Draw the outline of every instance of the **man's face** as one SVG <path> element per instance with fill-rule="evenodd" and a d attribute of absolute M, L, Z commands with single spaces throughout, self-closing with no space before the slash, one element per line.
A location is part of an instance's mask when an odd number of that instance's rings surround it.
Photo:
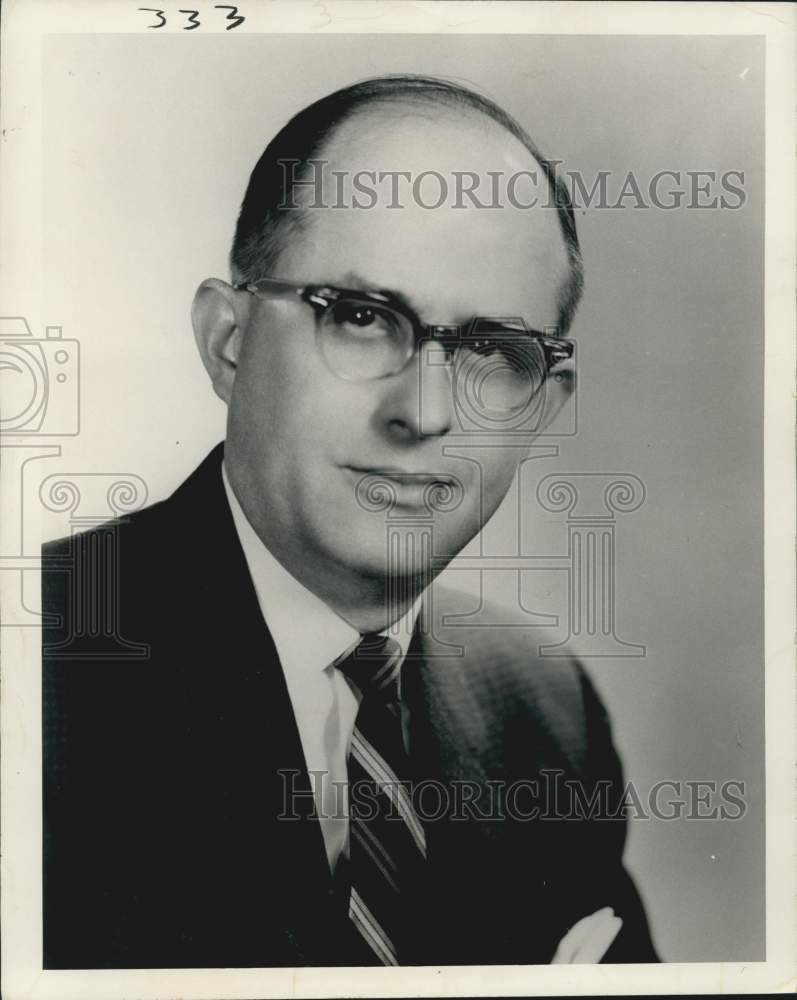
<path fill-rule="evenodd" d="M 387 483 L 397 502 L 391 516 L 428 522 L 423 498 L 425 479 L 406 486 L 405 473 L 461 484 L 464 496 L 455 510 L 433 513 L 435 553 L 451 556 L 462 549 L 497 508 L 509 488 L 523 451 L 516 447 L 469 447 L 487 441 L 484 428 L 464 432 L 454 403 L 450 371 L 422 350 L 401 373 L 373 381 L 347 382 L 331 371 L 316 347 L 316 312 L 302 300 L 250 298 L 230 404 L 226 453 L 227 470 L 247 516 L 266 545 L 291 567 L 336 565 L 366 576 L 383 576 L 388 569 L 387 538 L 388 511 L 368 509 L 355 495 L 358 482 L 371 472 L 393 472 Z M 401 209 L 389 209 L 384 198 L 373 209 L 308 209 L 306 228 L 286 248 L 271 276 L 292 282 L 399 292 L 426 323 L 446 325 L 466 323 L 472 316 L 521 317 L 540 331 L 558 323 L 558 293 L 567 272 L 567 257 L 554 209 L 452 207 L 453 194 L 440 209 L 424 209 L 402 188 Z M 324 154 L 335 171 L 438 171 L 450 180 L 454 171 L 474 171 L 484 178 L 481 192 L 490 191 L 487 171 L 540 170 L 525 149 L 490 121 L 460 116 L 423 114 L 371 112 L 354 117 L 338 131 Z M 512 444 L 499 433 L 489 438 L 494 444 Z M 435 200 L 435 187 L 423 191 L 427 201 Z M 327 189 L 326 203 L 334 202 L 334 191 Z"/>

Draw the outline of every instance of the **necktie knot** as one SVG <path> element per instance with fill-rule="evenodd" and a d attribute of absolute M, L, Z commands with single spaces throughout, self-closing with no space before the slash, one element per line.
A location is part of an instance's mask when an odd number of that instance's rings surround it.
<path fill-rule="evenodd" d="M 390 697 L 397 692 L 398 680 L 402 659 L 401 648 L 396 640 L 380 634 L 365 634 L 355 649 L 336 666 L 357 685 L 363 695 L 379 693 L 382 698 Z"/>

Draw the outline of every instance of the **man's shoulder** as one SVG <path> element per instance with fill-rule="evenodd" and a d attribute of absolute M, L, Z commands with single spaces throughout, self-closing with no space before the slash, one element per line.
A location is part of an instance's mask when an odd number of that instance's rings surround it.
<path fill-rule="evenodd" d="M 538 731 L 548 732 L 580 760 L 597 714 L 603 713 L 603 707 L 579 658 L 546 629 L 528 623 L 528 616 L 519 608 L 513 609 L 497 602 L 480 601 L 477 615 L 473 613 L 474 598 L 445 586 L 435 590 L 433 622 L 428 646 L 441 654 L 432 670 L 448 676 L 452 689 L 466 685 L 474 702 L 489 713 L 517 718 L 522 729 L 532 719 Z"/>
<path fill-rule="evenodd" d="M 141 509 L 46 543 L 42 546 L 43 574 L 47 576 L 68 569 L 72 572 L 91 573 L 99 570 L 98 557 L 112 565 L 115 572 L 130 576 L 138 570 L 144 571 L 155 584 L 159 570 L 170 561 L 185 564 L 187 551 L 200 549 L 210 521 L 218 522 L 220 513 L 225 514 L 220 468 L 222 446 L 217 446 L 201 464 L 169 497 Z"/>
<path fill-rule="evenodd" d="M 137 550 L 138 546 L 150 543 L 157 543 L 168 528 L 170 500 L 162 500 L 131 513 L 112 518 L 88 528 L 42 543 L 42 556 L 47 569 L 57 566 L 57 560 L 71 558 L 77 546 L 98 545 L 101 539 L 112 537 L 124 538 L 126 543 Z"/>
<path fill-rule="evenodd" d="M 180 561 L 175 551 L 179 544 L 175 530 L 175 520 L 170 511 L 170 500 L 159 502 L 135 512 L 45 543 L 42 547 L 42 598 L 44 611 L 58 611 L 60 606 L 72 604 L 80 594 L 86 598 L 108 588 L 111 596 L 118 599 L 122 590 L 129 601 L 138 592 L 143 596 L 173 585 L 173 574 Z"/>
<path fill-rule="evenodd" d="M 165 500 L 45 544 L 42 548 L 42 577 L 43 645 L 52 657 L 87 655 L 99 660 L 111 634 L 120 633 L 165 650 L 185 632 L 186 624 L 207 608 L 203 598 L 211 580 L 242 572 L 235 560 L 231 516 L 224 497 L 220 471 L 220 454 L 215 449 L 202 465 Z"/>
<path fill-rule="evenodd" d="M 574 690 L 581 685 L 585 672 L 575 653 L 546 628 L 530 622 L 528 614 L 517 605 L 513 607 L 498 601 L 479 599 L 475 609 L 473 596 L 447 586 L 434 588 L 431 629 L 439 636 L 442 643 L 463 647 L 468 657 L 475 656 L 488 676 L 499 674 L 505 679 L 512 679 L 523 684 L 533 682 Z"/>

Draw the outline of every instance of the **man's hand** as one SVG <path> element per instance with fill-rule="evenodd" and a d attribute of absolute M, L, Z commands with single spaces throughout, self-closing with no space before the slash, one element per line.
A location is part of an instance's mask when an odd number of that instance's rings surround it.
<path fill-rule="evenodd" d="M 599 962 L 614 940 L 622 925 L 622 920 L 615 916 L 612 908 L 606 907 L 578 921 L 563 938 L 559 944 L 551 964 L 594 964 Z"/>

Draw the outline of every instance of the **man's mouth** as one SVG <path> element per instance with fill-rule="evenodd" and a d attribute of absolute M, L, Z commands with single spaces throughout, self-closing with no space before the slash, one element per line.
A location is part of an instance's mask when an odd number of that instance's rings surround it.
<path fill-rule="evenodd" d="M 395 507 L 425 508 L 431 513 L 451 507 L 453 498 L 462 496 L 463 488 L 459 479 L 451 474 L 421 470 L 410 470 L 394 466 L 382 467 L 364 467 L 346 466 L 355 481 L 356 498 L 362 507 L 369 510 L 388 509 Z M 459 506 L 457 501 L 452 506 Z"/>

